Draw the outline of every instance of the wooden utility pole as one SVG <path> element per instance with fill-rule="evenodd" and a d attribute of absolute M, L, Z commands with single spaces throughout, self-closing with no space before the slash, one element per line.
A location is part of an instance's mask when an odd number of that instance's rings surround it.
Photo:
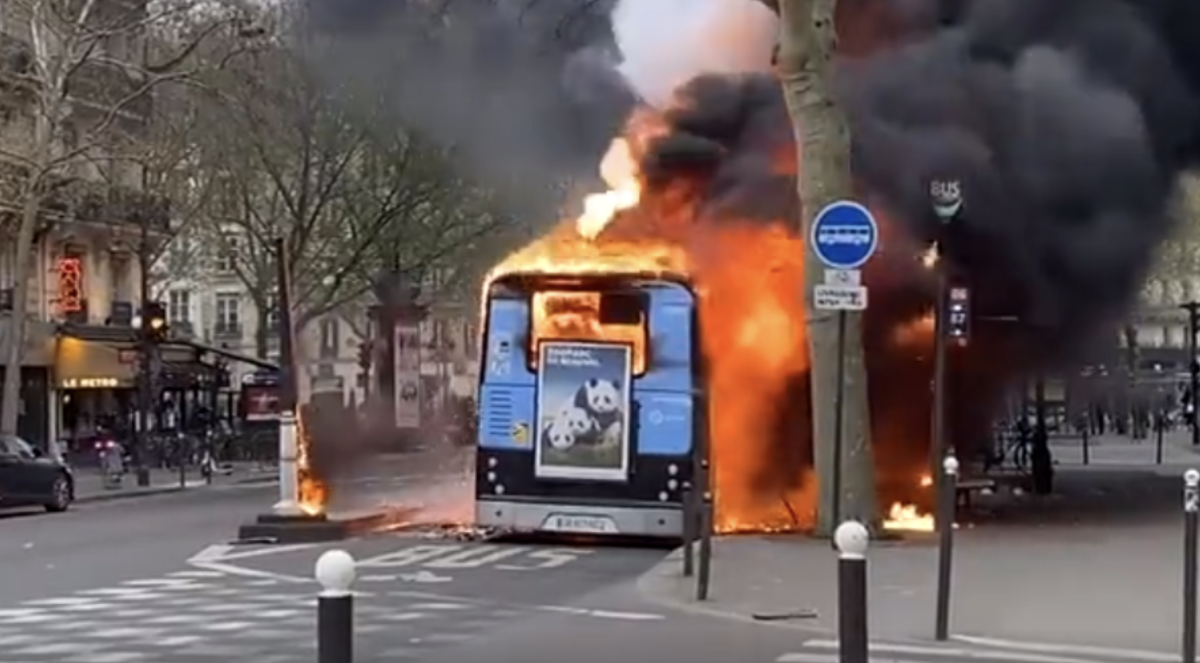
<path fill-rule="evenodd" d="M 816 310 L 813 300 L 813 288 L 824 281 L 824 269 L 807 238 L 816 213 L 829 203 L 854 197 L 850 166 L 850 139 L 848 121 L 832 96 L 833 63 L 837 42 L 834 18 L 837 0 L 778 0 L 781 26 L 777 66 L 797 145 L 799 163 L 798 192 L 802 205 L 799 233 L 806 238 L 804 298 L 810 349 L 814 457 L 819 485 L 817 534 L 830 536 L 837 525 L 833 518 L 855 518 L 869 525 L 878 523 L 865 359 L 862 343 L 862 314 L 850 312 L 846 326 L 842 458 L 834 458 L 837 388 L 838 325 L 836 312 Z M 840 491 L 830 482 L 839 463 L 841 468 Z"/>

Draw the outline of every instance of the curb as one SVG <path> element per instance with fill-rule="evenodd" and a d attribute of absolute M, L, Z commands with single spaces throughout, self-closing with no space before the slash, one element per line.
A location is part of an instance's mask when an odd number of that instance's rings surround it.
<path fill-rule="evenodd" d="M 127 488 L 79 496 L 72 501 L 76 504 L 99 503 L 144 497 L 149 497 L 173 494 L 188 493 L 199 490 L 235 486 L 246 486 L 265 485 L 274 483 L 278 480 L 273 474 L 264 476 L 246 477 L 227 482 L 208 484 L 201 480 L 189 480 L 184 487 L 177 484 L 160 486 L 138 487 L 134 486 Z"/>
<path fill-rule="evenodd" d="M 198 486 L 190 486 L 181 487 L 175 484 L 174 486 L 134 488 L 130 489 L 120 489 L 109 492 L 78 496 L 72 501 L 76 504 L 83 504 L 98 503 L 143 497 L 185 492 Z"/>

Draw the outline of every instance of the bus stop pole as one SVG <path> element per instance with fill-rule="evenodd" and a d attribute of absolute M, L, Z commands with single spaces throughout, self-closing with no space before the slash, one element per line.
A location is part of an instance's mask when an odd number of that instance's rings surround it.
<path fill-rule="evenodd" d="M 846 311 L 838 310 L 837 315 L 837 343 L 836 374 L 835 380 L 836 388 L 834 403 L 835 410 L 834 417 L 833 464 L 831 475 L 831 516 L 828 522 L 834 526 L 841 521 L 842 483 L 844 467 L 843 458 L 844 453 L 845 367 L 845 354 L 847 315 Z"/>

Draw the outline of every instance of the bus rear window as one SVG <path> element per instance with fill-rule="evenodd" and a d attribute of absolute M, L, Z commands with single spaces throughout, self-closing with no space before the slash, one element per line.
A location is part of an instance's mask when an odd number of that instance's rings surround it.
<path fill-rule="evenodd" d="M 648 332 L 647 298 L 639 293 L 627 292 L 541 291 L 533 294 L 531 300 L 532 330 L 528 355 L 531 369 L 536 370 L 539 343 L 548 340 L 613 342 L 628 343 L 633 349 L 632 363 L 634 376 L 645 374 L 647 363 Z"/>

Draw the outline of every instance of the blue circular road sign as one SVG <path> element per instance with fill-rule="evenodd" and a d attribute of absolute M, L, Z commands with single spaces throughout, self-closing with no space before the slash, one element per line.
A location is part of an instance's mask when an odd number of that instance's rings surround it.
<path fill-rule="evenodd" d="M 871 258 L 878 246 L 878 228 L 875 218 L 865 206 L 852 201 L 842 200 L 830 204 L 820 211 L 813 221 L 810 240 L 818 257 L 828 268 L 849 270 L 860 268 Z"/>

